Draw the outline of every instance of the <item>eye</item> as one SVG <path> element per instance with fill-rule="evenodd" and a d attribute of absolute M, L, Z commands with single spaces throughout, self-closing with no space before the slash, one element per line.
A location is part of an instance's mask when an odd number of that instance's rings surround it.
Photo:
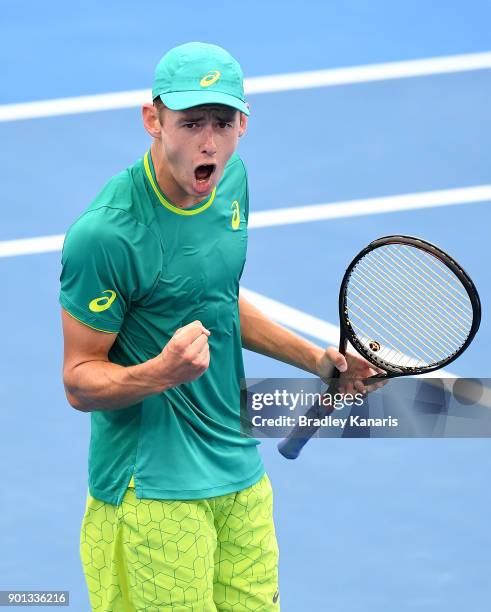
<path fill-rule="evenodd" d="M 232 127 L 231 123 L 223 121 L 221 121 L 217 123 L 221 129 L 224 129 L 228 127 Z"/>
<path fill-rule="evenodd" d="M 192 122 L 188 123 L 185 123 L 184 126 L 185 127 L 189 129 L 192 129 L 198 125 L 196 122 Z"/>

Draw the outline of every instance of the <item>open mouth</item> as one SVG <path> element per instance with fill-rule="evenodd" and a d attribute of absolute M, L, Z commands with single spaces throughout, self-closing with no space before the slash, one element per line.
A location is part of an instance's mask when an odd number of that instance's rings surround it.
<path fill-rule="evenodd" d="M 215 170 L 216 166 L 213 164 L 204 164 L 198 166 L 195 170 L 195 178 L 198 183 L 205 183 L 208 181 Z"/>

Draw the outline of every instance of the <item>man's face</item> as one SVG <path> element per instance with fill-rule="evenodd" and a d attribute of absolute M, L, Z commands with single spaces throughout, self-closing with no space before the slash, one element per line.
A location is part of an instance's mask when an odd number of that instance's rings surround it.
<path fill-rule="evenodd" d="M 228 106 L 214 104 L 204 105 L 181 111 L 173 111 L 167 108 L 162 109 L 160 113 L 160 138 L 157 143 L 166 162 L 168 179 L 174 182 L 182 194 L 200 199 L 211 193 L 221 178 L 226 164 L 237 147 L 239 137 L 245 130 L 245 119 L 238 111 Z"/>

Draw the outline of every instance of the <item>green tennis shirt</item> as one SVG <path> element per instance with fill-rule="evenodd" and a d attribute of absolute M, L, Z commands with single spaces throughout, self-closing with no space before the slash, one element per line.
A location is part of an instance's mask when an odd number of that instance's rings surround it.
<path fill-rule="evenodd" d="M 137 404 L 116 410 L 91 412 L 91 436 L 89 454 L 89 490 L 93 497 L 118 506 L 132 478 L 139 499 L 196 499 L 216 496 L 240 490 L 257 482 L 265 472 L 257 448 L 258 440 L 240 435 L 240 381 L 244 376 L 238 305 L 239 282 L 246 258 L 248 206 L 247 175 L 242 161 L 236 154 L 230 159 L 216 188 L 206 200 L 186 210 L 173 206 L 159 188 L 149 152 L 141 160 L 110 180 L 86 211 L 69 229 L 63 246 L 60 303 L 68 313 L 86 325 L 101 331 L 118 333 L 109 355 L 110 361 L 125 366 L 139 364 L 159 354 L 178 328 L 198 319 L 210 330 L 210 367 L 199 379 L 148 397 Z"/>

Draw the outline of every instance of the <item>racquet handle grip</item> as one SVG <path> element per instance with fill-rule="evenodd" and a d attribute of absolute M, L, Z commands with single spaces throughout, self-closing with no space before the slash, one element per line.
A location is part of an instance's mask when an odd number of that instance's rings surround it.
<path fill-rule="evenodd" d="M 310 438 L 285 438 L 279 442 L 277 447 L 279 451 L 282 456 L 288 459 L 296 459 L 304 446 Z"/>
<path fill-rule="evenodd" d="M 302 426 L 296 425 L 284 439 L 280 441 L 277 447 L 280 453 L 287 459 L 296 459 L 305 445 L 318 430 L 320 428 L 316 425 Z M 309 408 L 306 414 L 307 418 L 316 418 L 331 414 L 334 411 L 332 407 L 327 408 L 322 406 L 320 401 Z M 338 387 L 339 371 L 335 370 L 332 381 L 326 392 L 332 395 Z"/>

